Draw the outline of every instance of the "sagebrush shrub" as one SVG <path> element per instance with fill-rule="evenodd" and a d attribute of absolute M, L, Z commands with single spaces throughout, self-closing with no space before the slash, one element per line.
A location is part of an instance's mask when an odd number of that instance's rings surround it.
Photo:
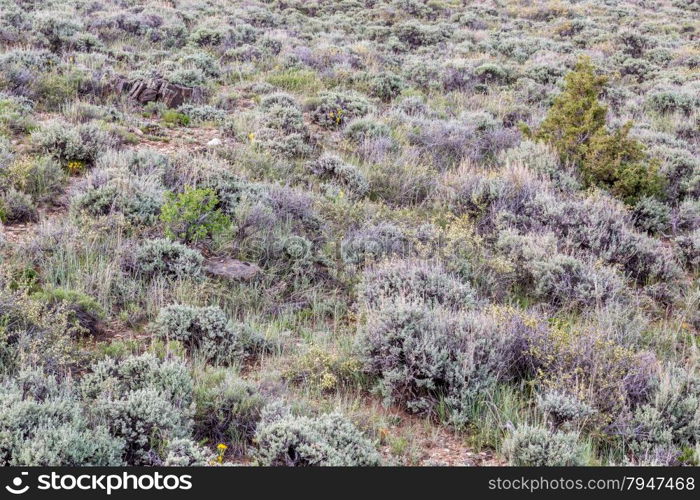
<path fill-rule="evenodd" d="M 362 118 L 351 121 L 346 127 L 344 131 L 345 136 L 352 141 L 359 144 L 375 139 L 386 137 L 390 136 L 390 130 L 388 126 L 371 118 Z"/>
<path fill-rule="evenodd" d="M 76 194 L 71 200 L 71 207 L 74 211 L 96 217 L 117 214 L 123 214 L 125 218 L 135 225 L 150 225 L 157 221 L 163 202 L 163 195 L 164 189 L 158 180 L 151 177 L 130 176 L 124 177 L 118 175 L 107 180 L 103 183 L 99 181 L 83 192 Z"/>
<path fill-rule="evenodd" d="M 436 25 L 427 25 L 422 23 L 417 20 L 411 20 L 394 26 L 393 31 L 395 35 L 400 41 L 413 48 L 430 45 L 434 45 L 449 39 L 449 32 L 444 26 Z"/>
<path fill-rule="evenodd" d="M 191 354 L 201 356 L 205 359 L 216 363 L 229 364 L 242 357 L 243 353 L 242 336 L 241 330 L 245 327 L 231 322 L 222 310 L 215 306 L 203 307 L 196 307 L 174 304 L 161 309 L 156 319 L 152 325 L 153 332 L 158 336 L 171 340 L 181 341 Z"/>
<path fill-rule="evenodd" d="M 666 90 L 653 93 L 647 99 L 648 104 L 652 109 L 661 113 L 666 113 L 679 111 L 686 114 L 690 114 L 696 105 L 698 101 L 697 97 L 685 92 L 676 90 Z"/>
<path fill-rule="evenodd" d="M 430 305 L 439 305 L 452 309 L 467 308 L 474 305 L 476 301 L 474 290 L 467 284 L 460 281 L 458 277 L 446 271 L 439 262 L 412 260 L 402 260 L 388 261 L 365 269 L 358 293 L 360 302 L 369 307 L 378 307 L 384 303 L 393 301 L 420 302 Z"/>
<path fill-rule="evenodd" d="M 380 466 L 380 457 L 372 444 L 354 425 L 339 414 L 327 414 L 316 417 L 299 417 L 287 415 L 275 420 L 262 422 L 256 433 L 255 439 L 258 449 L 256 455 L 258 462 L 263 466 Z"/>
<path fill-rule="evenodd" d="M 109 466 L 122 465 L 123 442 L 118 438 L 111 436 L 103 425 L 93 426 L 86 418 L 71 382 L 60 382 L 54 377 L 39 371 L 24 370 L 14 381 L 5 380 L 0 395 L 2 406 L 0 418 L 0 463 L 5 466 L 87 466 Z"/>
<path fill-rule="evenodd" d="M 645 197 L 638 201 L 634 207 L 633 214 L 634 225 L 639 229 L 653 235 L 659 234 L 664 232 L 669 228 L 671 216 L 670 209 L 667 205 L 653 198 Z"/>
<path fill-rule="evenodd" d="M 33 201 L 40 203 L 49 201 L 62 191 L 66 178 L 66 172 L 57 161 L 50 157 L 40 157 L 38 158 L 19 158 L 11 164 L 3 168 L 3 175 L 8 177 L 2 181 L 13 185 L 31 197 Z M 0 159 L 0 166 L 4 161 Z"/>
<path fill-rule="evenodd" d="M 507 323 L 500 327 L 495 317 L 477 312 L 456 312 L 420 304 L 394 303 L 370 313 L 361 340 L 368 372 L 379 377 L 379 390 L 386 400 L 402 403 L 412 412 L 434 415 L 438 401 L 448 409 L 447 417 L 457 423 L 463 423 L 463 413 L 477 394 L 490 388 L 497 381 L 511 379 L 520 359 L 520 339 L 507 331 Z"/>
<path fill-rule="evenodd" d="M 163 461 L 158 451 L 162 444 L 175 439 L 183 439 L 190 436 L 192 424 L 193 383 L 188 370 L 182 361 L 172 360 L 160 361 L 152 355 L 145 355 L 128 357 L 121 361 L 108 358 L 95 364 L 92 371 L 83 377 L 80 385 L 82 397 L 91 418 L 107 427 L 111 435 L 124 441 L 123 460 L 130 465 L 160 465 Z"/>
<path fill-rule="evenodd" d="M 129 257 L 127 266 L 138 274 L 148 278 L 159 276 L 164 276 L 173 278 L 198 277 L 202 275 L 202 266 L 204 259 L 199 251 L 189 248 L 183 244 L 165 239 L 144 240 L 134 251 L 133 255 Z"/>
<path fill-rule="evenodd" d="M 242 379 L 225 370 L 210 368 L 201 373 L 195 380 L 194 396 L 195 400 L 194 429 L 194 435 L 197 440 L 205 439 L 211 443 L 225 443 L 239 453 L 245 451 L 246 446 L 252 442 L 262 410 L 266 403 L 265 399 L 253 384 Z"/>
<path fill-rule="evenodd" d="M 274 107 L 291 108 L 295 108 L 299 109 L 301 107 L 293 96 L 287 93 L 278 92 L 265 96 L 260 102 L 260 107 L 264 110 L 268 110 Z"/>
<path fill-rule="evenodd" d="M 361 197 L 365 195 L 369 189 L 369 183 L 365 176 L 356 166 L 343 162 L 339 157 L 330 154 L 326 154 L 309 163 L 309 167 L 312 172 L 321 179 L 330 181 L 336 183 L 356 196 Z"/>
<path fill-rule="evenodd" d="M 678 450 L 696 446 L 700 435 L 700 379 L 697 375 L 680 368 L 672 368 L 664 372 L 653 397 L 649 403 L 637 409 L 632 420 L 631 429 L 632 451 L 638 454 L 647 454 L 655 448 L 661 446 Z"/>
<path fill-rule="evenodd" d="M 65 167 L 72 163 L 89 167 L 93 166 L 99 155 L 118 145 L 117 141 L 114 136 L 92 123 L 83 124 L 76 127 L 61 122 L 53 121 L 32 133 L 32 142 L 38 150 L 52 156 L 61 162 Z"/>
<path fill-rule="evenodd" d="M 190 439 L 174 439 L 167 443 L 164 454 L 163 466 L 186 467 L 191 467 L 211 465 L 214 461 L 214 454 L 207 449 L 200 445 Z"/>
<path fill-rule="evenodd" d="M 17 223 L 25 223 L 38 221 L 39 215 L 36 207 L 31 197 L 25 193 L 12 188 L 0 195 L 0 219 L 4 223 L 12 224 Z"/>
<path fill-rule="evenodd" d="M 686 234 L 677 236 L 674 241 L 680 251 L 680 257 L 686 268 L 696 272 L 700 267 L 700 229 L 696 229 Z"/>
<path fill-rule="evenodd" d="M 370 107 L 368 100 L 358 93 L 352 92 L 338 92 L 332 91 L 320 94 L 317 102 L 310 103 L 311 109 L 311 117 L 314 122 L 322 126 L 329 128 L 336 128 L 355 118 L 361 117 L 369 113 Z"/>
<path fill-rule="evenodd" d="M 625 418 L 625 412 L 646 402 L 651 397 L 656 380 L 658 367 L 655 356 L 647 352 L 633 350 L 607 338 L 604 331 L 599 331 L 594 327 L 579 329 L 556 325 L 545 329 L 528 331 L 525 352 L 526 364 L 536 368 L 540 382 L 546 388 L 553 391 L 564 391 L 584 401 L 597 413 L 593 416 L 600 424 L 607 425 L 619 418 Z"/>
<path fill-rule="evenodd" d="M 79 292 L 58 288 L 52 289 L 45 289 L 34 294 L 33 298 L 47 302 L 51 306 L 58 308 L 63 308 L 71 318 L 79 327 L 82 331 L 94 335 L 100 330 L 100 323 L 104 316 L 104 311 L 94 298 Z"/>
<path fill-rule="evenodd" d="M 529 426 L 520 426 L 513 431 L 503 444 L 503 451 L 511 466 L 577 466 L 585 465 L 585 450 L 578 440 L 578 434 L 571 432 L 566 433 L 558 431 L 552 432 L 545 428 Z"/>
<path fill-rule="evenodd" d="M 97 169 L 124 169 L 137 176 L 156 175 L 160 176 L 164 174 L 166 169 L 171 168 L 171 160 L 166 156 L 153 150 L 147 149 L 131 149 L 129 150 L 116 150 L 108 151 L 98 157 L 95 165 Z"/>
<path fill-rule="evenodd" d="M 60 374 L 77 365 L 78 360 L 84 353 L 81 349 L 76 347 L 72 340 L 80 338 L 84 331 L 76 321 L 71 312 L 63 305 L 48 304 L 39 297 L 32 297 L 27 294 L 36 283 L 36 272 L 29 269 L 23 271 L 16 281 L 18 291 L 4 289 L 0 290 L 0 320 L 3 325 L 3 334 L 0 338 L 0 372 L 7 374 L 16 373 L 19 369 L 30 366 L 40 368 L 51 374 Z"/>
<path fill-rule="evenodd" d="M 537 400 L 537 404 L 539 408 L 551 421 L 554 428 L 558 428 L 566 424 L 580 425 L 586 418 L 594 414 L 595 410 L 588 405 L 585 401 L 582 401 L 577 397 L 562 391 L 553 390 L 555 391 L 547 391 L 543 394 L 538 396 Z"/>
<path fill-rule="evenodd" d="M 406 86 L 405 81 L 400 76 L 390 73 L 379 73 L 371 77 L 369 84 L 371 95 L 380 99 L 383 101 L 388 102 L 397 97 Z"/>
<path fill-rule="evenodd" d="M 525 293 L 529 293 L 535 298 L 559 307 L 583 308 L 594 305 L 604 305 L 619 298 L 624 289 L 624 282 L 612 268 L 557 252 L 557 239 L 550 233 L 522 236 L 508 230 L 501 232 L 495 246 L 514 263 L 516 283 Z"/>
<path fill-rule="evenodd" d="M 352 264 L 360 264 L 394 254 L 409 257 L 410 247 L 409 239 L 404 230 L 391 223 L 376 223 L 360 228 L 349 233 L 342 242 L 341 251 L 342 256 L 345 261 Z"/>

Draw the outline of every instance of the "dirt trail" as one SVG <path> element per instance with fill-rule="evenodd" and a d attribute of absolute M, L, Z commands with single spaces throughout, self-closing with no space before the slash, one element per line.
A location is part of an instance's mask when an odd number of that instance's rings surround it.
<path fill-rule="evenodd" d="M 435 424 L 423 417 L 409 413 L 396 406 L 385 407 L 378 398 L 372 396 L 362 397 L 362 407 L 361 414 L 382 415 L 389 421 L 395 422 L 379 430 L 381 441 L 380 452 L 388 461 L 392 460 L 403 440 L 410 441 L 404 444 L 418 451 L 413 457 L 417 463 L 412 465 L 431 466 L 496 466 L 505 464 L 504 460 L 489 450 L 477 451 L 465 441 L 467 436 L 443 425 Z"/>
<path fill-rule="evenodd" d="M 207 128 L 189 127 L 187 128 L 168 129 L 167 137 L 160 138 L 140 134 L 139 131 L 133 130 L 139 139 L 139 143 L 131 147 L 134 149 L 151 149 L 165 155 L 170 155 L 178 153 L 184 150 L 195 152 L 205 151 L 214 147 L 219 147 L 231 141 L 224 138 L 219 130 L 215 128 Z M 210 141 L 219 139 L 220 145 L 216 146 L 209 146 Z"/>

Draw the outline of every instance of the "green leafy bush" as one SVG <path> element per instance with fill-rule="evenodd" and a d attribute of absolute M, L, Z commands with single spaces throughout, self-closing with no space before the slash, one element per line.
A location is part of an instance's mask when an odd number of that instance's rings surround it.
<path fill-rule="evenodd" d="M 217 235 L 230 226 L 230 219 L 219 210 L 219 200 L 214 191 L 210 189 L 201 189 L 186 187 L 184 192 L 179 194 L 168 194 L 166 202 L 161 209 L 160 217 L 166 227 L 166 234 L 171 238 L 182 239 L 185 243 L 196 242 Z"/>

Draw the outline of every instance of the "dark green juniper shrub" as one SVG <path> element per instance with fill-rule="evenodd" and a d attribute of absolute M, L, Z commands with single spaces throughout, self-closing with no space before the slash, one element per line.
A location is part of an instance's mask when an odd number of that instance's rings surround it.
<path fill-rule="evenodd" d="M 649 159 L 640 143 L 627 137 L 633 124 L 629 123 L 609 133 L 606 126 L 607 109 L 598 100 L 608 79 L 596 75 L 592 63 L 587 59 L 581 58 L 571 73 L 565 77 L 566 83 L 565 89 L 555 100 L 546 118 L 534 133 L 525 130 L 535 138 L 550 143 L 557 150 L 563 162 L 574 164 L 579 168 L 586 185 L 604 187 L 631 205 L 642 196 L 654 196 L 660 194 L 663 184 L 658 172 L 658 163 Z"/>
<path fill-rule="evenodd" d="M 423 46 L 434 45 L 449 39 L 449 31 L 445 26 L 435 25 L 426 25 L 416 20 L 412 20 L 393 26 L 393 32 L 397 38 L 411 48 L 415 48 Z"/>

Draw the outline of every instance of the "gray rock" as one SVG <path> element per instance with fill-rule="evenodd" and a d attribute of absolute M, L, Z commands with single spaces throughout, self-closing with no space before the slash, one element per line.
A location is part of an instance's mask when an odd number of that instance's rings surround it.
<path fill-rule="evenodd" d="M 218 259 L 210 259 L 205 262 L 204 269 L 207 274 L 217 277 L 230 280 L 250 280 L 260 273 L 261 269 L 257 265 L 231 258 L 222 258 Z"/>
<path fill-rule="evenodd" d="M 140 79 L 130 80 L 125 77 L 120 75 L 115 75 L 105 87 L 108 91 L 120 94 L 127 94 L 129 99 L 142 104 L 155 101 L 160 101 L 170 108 L 174 108 L 178 107 L 187 101 L 200 101 L 203 96 L 202 88 L 190 87 L 173 83 L 158 77 L 150 79 Z"/>

